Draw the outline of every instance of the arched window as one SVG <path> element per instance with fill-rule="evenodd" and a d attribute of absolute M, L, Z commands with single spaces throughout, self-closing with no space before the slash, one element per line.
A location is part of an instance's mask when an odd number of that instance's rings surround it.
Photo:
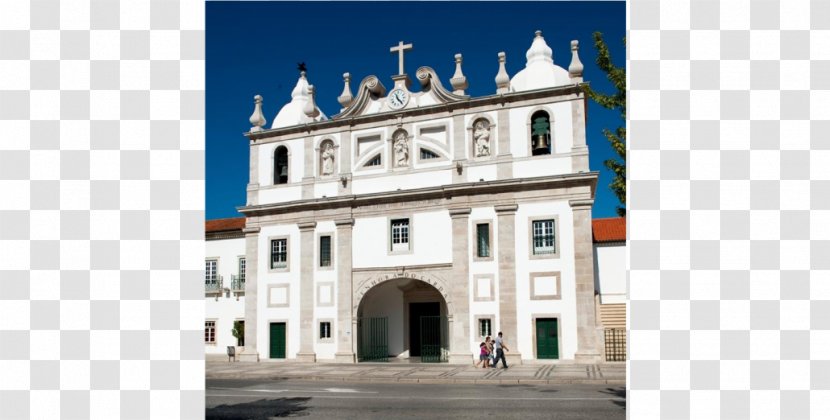
<path fill-rule="evenodd" d="M 367 162 L 364 166 L 364 167 L 368 167 L 379 166 L 382 164 L 381 156 L 382 155 L 378 154 L 376 156 Z"/>
<path fill-rule="evenodd" d="M 288 149 L 284 146 L 278 146 L 274 153 L 274 184 L 287 184 L 288 182 L 289 167 L 288 160 Z"/>
<path fill-rule="evenodd" d="M 552 128 L 550 118 L 548 113 L 544 111 L 538 111 L 532 114 L 530 124 L 531 152 L 533 156 L 551 154 L 552 148 L 552 135 L 551 137 Z"/>

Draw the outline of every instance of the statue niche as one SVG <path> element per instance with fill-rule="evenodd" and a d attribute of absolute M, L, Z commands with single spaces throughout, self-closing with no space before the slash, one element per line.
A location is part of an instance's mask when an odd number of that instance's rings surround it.
<path fill-rule="evenodd" d="M 334 143 L 330 140 L 326 140 L 321 144 L 320 151 L 320 172 L 322 176 L 329 176 L 334 174 L 335 170 L 335 150 Z"/>
<path fill-rule="evenodd" d="M 475 153 L 475 157 L 485 157 L 490 156 L 490 124 L 488 120 L 482 118 L 475 121 L 473 128 L 473 134 Z"/>
<path fill-rule="evenodd" d="M 408 136 L 406 130 L 399 130 L 394 133 L 393 138 L 394 166 L 397 167 L 409 167 L 409 153 Z"/>

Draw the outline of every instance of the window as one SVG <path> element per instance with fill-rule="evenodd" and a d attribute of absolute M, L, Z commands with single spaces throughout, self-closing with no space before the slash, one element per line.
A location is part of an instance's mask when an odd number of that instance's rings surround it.
<path fill-rule="evenodd" d="M 244 282 L 245 281 L 246 265 L 246 258 L 244 257 L 240 257 L 239 259 L 238 272 L 239 279 Z"/>
<path fill-rule="evenodd" d="M 478 325 L 479 335 L 482 337 L 492 336 L 491 319 L 486 318 L 484 319 L 478 319 Z"/>
<path fill-rule="evenodd" d="M 435 159 L 439 158 L 439 155 L 427 149 L 421 148 L 420 151 L 420 159 L 422 160 Z"/>
<path fill-rule="evenodd" d="M 490 225 L 486 223 L 480 223 L 476 225 L 477 245 L 477 257 L 482 258 L 486 258 L 490 257 Z"/>
<path fill-rule="evenodd" d="M 554 220 L 540 220 L 532 222 L 533 248 L 533 255 L 538 255 L 555 254 L 556 252 L 555 245 Z"/>
<path fill-rule="evenodd" d="M 287 268 L 287 239 L 276 239 L 271 241 L 271 269 Z"/>
<path fill-rule="evenodd" d="M 322 339 L 330 339 L 331 337 L 331 322 L 320 322 L 319 326 L 320 326 L 319 338 Z"/>
<path fill-rule="evenodd" d="M 552 147 L 551 143 L 552 139 L 551 134 L 551 124 L 549 114 L 544 111 L 536 111 L 531 117 L 530 125 L 531 131 L 531 153 L 533 156 L 542 155 L 547 155 L 551 154 Z"/>
<path fill-rule="evenodd" d="M 218 277 L 217 272 L 217 265 L 218 261 L 214 259 L 206 260 L 205 283 L 207 285 L 216 285 Z"/>
<path fill-rule="evenodd" d="M 409 219 L 393 219 L 391 222 L 391 233 L 392 251 L 403 250 L 409 250 Z"/>
<path fill-rule="evenodd" d="M 320 267 L 331 267 L 331 236 L 320 236 Z"/>
<path fill-rule="evenodd" d="M 380 154 L 378 154 L 364 165 L 364 167 L 367 167 L 380 166 L 382 163 Z"/>
<path fill-rule="evenodd" d="M 210 344 L 215 344 L 215 321 L 205 321 L 205 343 Z"/>
<path fill-rule="evenodd" d="M 284 146 L 280 146 L 276 148 L 274 156 L 274 184 L 284 184 L 288 183 L 288 171 L 289 167 L 288 162 L 288 149 Z"/>

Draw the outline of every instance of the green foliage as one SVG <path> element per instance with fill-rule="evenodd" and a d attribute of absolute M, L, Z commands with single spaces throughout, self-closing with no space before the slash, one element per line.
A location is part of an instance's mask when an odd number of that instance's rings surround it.
<path fill-rule="evenodd" d="M 241 321 L 234 321 L 232 332 L 233 336 L 237 339 L 237 344 L 240 345 L 244 338 L 244 323 Z"/>
<path fill-rule="evenodd" d="M 626 77 L 625 68 L 615 66 L 612 62 L 609 50 L 599 31 L 593 34 L 595 47 L 598 51 L 596 61 L 600 69 L 606 73 L 607 78 L 615 88 L 616 92 L 612 94 L 606 94 L 595 91 L 588 85 L 583 85 L 584 90 L 589 97 L 602 107 L 612 110 L 619 110 L 623 123 L 626 118 Z M 621 204 L 617 209 L 618 215 L 624 217 L 626 213 L 626 130 L 624 124 L 613 131 L 607 128 L 602 131 L 619 157 L 606 160 L 603 164 L 614 173 L 614 177 L 609 185 L 610 189 L 614 192 Z M 625 45 L 625 37 L 622 44 Z"/>

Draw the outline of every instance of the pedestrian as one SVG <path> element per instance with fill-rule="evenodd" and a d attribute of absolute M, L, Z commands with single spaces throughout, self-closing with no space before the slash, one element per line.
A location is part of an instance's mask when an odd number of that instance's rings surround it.
<path fill-rule="evenodd" d="M 486 365 L 488 367 L 492 367 L 493 361 L 495 357 L 495 354 L 493 346 L 494 344 L 489 334 L 486 338 L 485 342 L 488 350 L 488 359 Z"/>
<path fill-rule="evenodd" d="M 489 354 L 485 342 L 481 342 L 480 345 L 480 352 L 479 361 L 473 364 L 477 369 L 479 365 L 480 364 L 484 365 L 481 367 L 486 368 L 487 366 L 487 361 L 489 357 Z"/>
<path fill-rule="evenodd" d="M 495 338 L 494 343 L 495 353 L 496 351 L 495 359 L 492 367 L 495 368 L 500 358 L 502 362 L 504 370 L 508 368 L 504 352 L 509 350 L 508 346 L 503 342 L 503 337 L 502 332 L 499 332 L 497 337 Z"/>

